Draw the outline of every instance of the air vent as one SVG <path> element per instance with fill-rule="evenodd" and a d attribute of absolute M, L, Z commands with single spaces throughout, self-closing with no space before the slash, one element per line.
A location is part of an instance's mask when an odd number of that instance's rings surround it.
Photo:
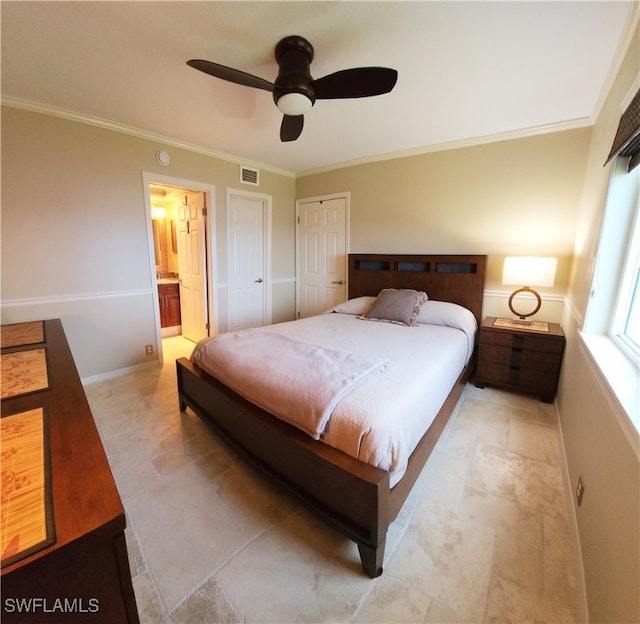
<path fill-rule="evenodd" d="M 259 170 L 245 166 L 241 166 L 241 182 L 247 184 L 258 186 L 259 184 Z"/>

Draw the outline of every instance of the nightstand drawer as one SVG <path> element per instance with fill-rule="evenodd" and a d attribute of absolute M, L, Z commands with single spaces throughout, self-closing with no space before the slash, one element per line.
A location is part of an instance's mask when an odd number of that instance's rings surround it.
<path fill-rule="evenodd" d="M 564 344 L 564 339 L 551 339 L 547 337 L 543 338 L 515 335 L 504 330 L 498 331 L 480 331 L 479 343 L 485 345 L 497 345 L 516 349 L 536 351 L 560 354 L 563 352 Z"/>
<path fill-rule="evenodd" d="M 489 345 L 499 345 L 511 348 L 514 336 L 510 333 L 487 331 L 481 331 L 479 335 L 479 343 Z"/>
<path fill-rule="evenodd" d="M 557 380 L 557 376 L 553 374 L 548 374 L 542 371 L 531 369 L 520 369 L 513 377 L 511 382 L 521 388 L 535 393 L 546 394 L 555 394 Z"/>
<path fill-rule="evenodd" d="M 527 350 L 517 351 L 513 350 L 511 364 L 520 368 L 528 368 L 545 371 L 554 372 L 560 367 L 560 358 L 558 354 L 533 351 L 525 351 Z"/>
<path fill-rule="evenodd" d="M 489 344 L 483 344 L 478 357 L 479 362 L 508 364 L 511 368 L 529 368 L 539 370 L 554 371 L 559 368 L 560 358 L 558 354 L 539 351 L 527 350 Z"/>
<path fill-rule="evenodd" d="M 512 370 L 509 364 L 502 363 L 483 359 L 478 359 L 476 371 L 476 375 L 487 381 L 502 382 L 506 383 L 509 382 Z"/>
<path fill-rule="evenodd" d="M 511 361 L 512 351 L 511 346 L 500 346 L 492 344 L 483 344 L 478 357 L 483 360 L 489 362 L 498 362 L 507 363 Z"/>
<path fill-rule="evenodd" d="M 522 349 L 527 350 L 535 351 L 558 354 L 558 355 L 562 354 L 564 347 L 564 339 L 555 339 L 532 337 L 521 337 L 521 341 L 516 340 L 520 337 L 514 337 L 514 347 L 516 347 L 516 343 L 520 342 Z"/>
<path fill-rule="evenodd" d="M 554 372 L 550 374 L 547 371 L 530 368 L 517 368 L 513 366 L 496 362 L 479 360 L 477 366 L 476 373 L 476 377 L 486 383 L 504 385 L 538 394 L 546 395 L 554 394 L 557 381 L 557 374 Z"/>

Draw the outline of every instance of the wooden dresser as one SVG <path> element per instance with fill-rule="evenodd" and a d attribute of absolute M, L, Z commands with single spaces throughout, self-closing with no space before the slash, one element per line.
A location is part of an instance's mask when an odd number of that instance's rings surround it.
<path fill-rule="evenodd" d="M 565 344 L 564 334 L 559 324 L 548 322 L 548 331 L 535 331 L 522 326 L 517 328 L 495 326 L 496 317 L 487 317 L 480 325 L 475 383 L 479 387 L 492 385 L 536 395 L 546 402 L 553 402 L 556 393 Z"/>
<path fill-rule="evenodd" d="M 139 623 L 124 534 L 126 524 L 124 510 L 93 418 L 59 319 L 42 321 L 42 342 L 6 346 L 3 333 L 3 363 L 16 353 L 41 351 L 46 359 L 46 381 L 43 387 L 7 396 L 3 388 L 2 419 L 34 410 L 43 412 L 46 424 L 43 436 L 48 445 L 47 458 L 51 530 L 50 543 L 2 567 L 2 597 L 0 615 L 2 622 L 46 622 Z"/>

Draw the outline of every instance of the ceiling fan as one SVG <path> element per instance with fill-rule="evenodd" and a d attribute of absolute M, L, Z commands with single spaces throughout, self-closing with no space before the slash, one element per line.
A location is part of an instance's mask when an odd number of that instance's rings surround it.
<path fill-rule="evenodd" d="M 342 70 L 314 80 L 310 73 L 310 65 L 314 57 L 314 47 L 302 36 L 292 35 L 280 40 L 275 49 L 275 58 L 279 66 L 279 74 L 273 83 L 251 74 L 206 60 L 194 59 L 187 61 L 188 65 L 212 76 L 245 86 L 271 91 L 277 107 L 284 115 L 280 130 L 280 138 L 282 142 L 294 141 L 299 137 L 303 129 L 304 117 L 318 99 L 335 99 L 368 97 L 390 92 L 397 82 L 397 70 L 379 67 L 365 67 Z"/>

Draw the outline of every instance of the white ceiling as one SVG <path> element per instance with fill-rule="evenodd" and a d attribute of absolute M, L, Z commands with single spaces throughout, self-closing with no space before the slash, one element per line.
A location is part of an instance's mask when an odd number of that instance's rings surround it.
<path fill-rule="evenodd" d="M 72 112 L 170 139 L 167 144 L 187 144 L 287 171 L 302 172 L 390 153 L 405 153 L 487 137 L 589 124 L 597 110 L 634 2 L 595 1 L 545 2 L 349 2 L 216 2 L 2 2 L 2 102 Z M 292 34 L 304 35 L 316 49 L 311 71 L 315 78 L 353 66 L 386 66 L 399 70 L 397 87 L 387 95 L 364 99 L 319 101 L 305 117 L 305 127 L 298 141 L 282 144 L 279 139 L 280 115 L 269 92 L 235 85 L 206 75 L 185 65 L 189 58 L 204 58 L 272 80 L 278 75 L 272 49 L 281 37 Z"/>

